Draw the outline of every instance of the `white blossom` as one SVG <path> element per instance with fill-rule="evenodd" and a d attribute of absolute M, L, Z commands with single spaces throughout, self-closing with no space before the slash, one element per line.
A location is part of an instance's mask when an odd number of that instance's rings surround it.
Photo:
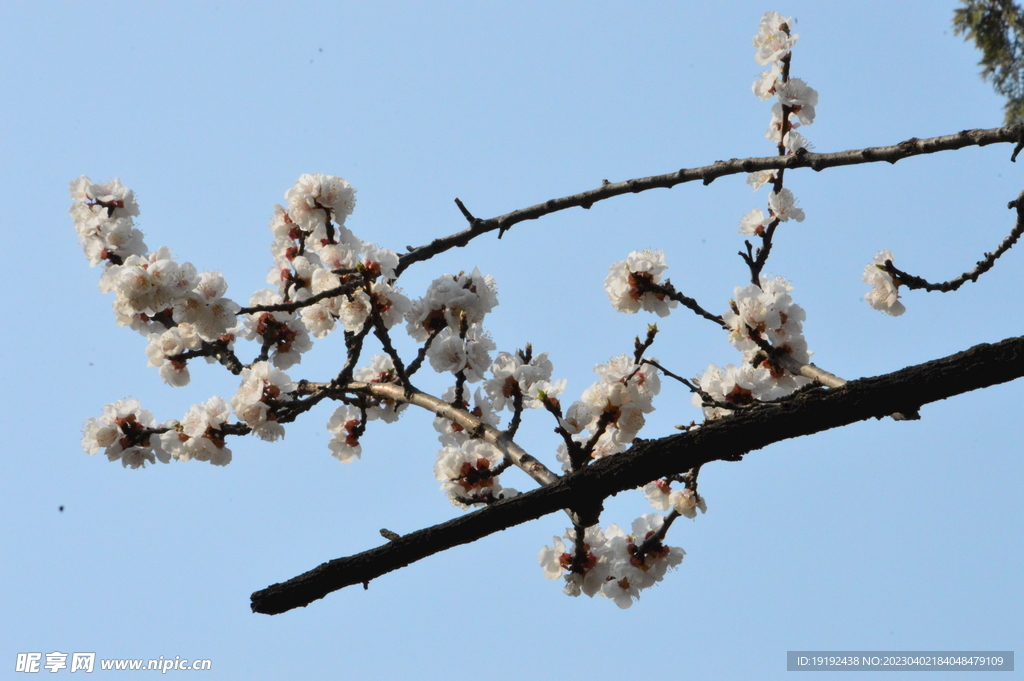
<path fill-rule="evenodd" d="M 756 339 L 766 341 L 778 352 L 786 353 L 801 364 L 809 363 L 810 356 L 801 326 L 806 315 L 802 307 L 794 303 L 790 294 L 793 289 L 792 285 L 782 277 L 761 277 L 759 286 L 736 287 L 729 308 L 722 317 L 729 330 L 729 341 L 743 354 L 745 366 L 757 360 L 758 366 L 768 369 L 774 382 L 770 388 L 763 386 L 758 388 L 757 399 L 770 399 L 784 395 L 807 383 L 808 379 L 783 372 L 764 355 Z M 745 374 L 744 381 L 754 381 L 756 376 Z"/>
<path fill-rule="evenodd" d="M 703 497 L 687 487 L 681 490 L 673 491 L 669 500 L 674 510 L 681 515 L 690 519 L 695 519 L 697 514 L 697 509 L 702 513 L 707 513 L 707 506 Z"/>
<path fill-rule="evenodd" d="M 762 17 L 759 28 L 759 33 L 753 37 L 753 45 L 756 49 L 755 60 L 763 66 L 781 59 L 791 50 L 800 34 L 791 34 L 790 31 L 794 22 L 793 18 L 787 18 L 777 12 L 769 11 Z"/>
<path fill-rule="evenodd" d="M 385 354 L 377 354 L 372 358 L 369 366 L 361 367 L 356 370 L 353 375 L 355 380 L 370 383 L 399 383 L 400 380 L 391 357 Z M 373 397 L 367 405 L 366 410 L 368 420 L 380 419 L 388 424 L 397 420 L 408 405 L 406 402 L 398 402 L 387 398 Z"/>
<path fill-rule="evenodd" d="M 412 303 L 405 316 L 409 334 L 418 341 L 423 342 L 435 331 L 446 326 L 453 331 L 458 331 L 464 316 L 467 324 L 480 324 L 486 315 L 498 304 L 496 287 L 493 277 L 482 275 L 477 267 L 472 274 L 445 275 L 432 282 L 424 297 Z"/>
<path fill-rule="evenodd" d="M 566 542 L 556 536 L 553 546 L 545 546 L 537 557 L 546 577 L 553 579 L 563 576 L 566 583 L 564 591 L 569 596 L 587 595 L 591 597 L 598 594 L 612 600 L 621 608 L 629 608 L 640 595 L 640 591 L 661 581 L 668 570 L 679 565 L 686 553 L 681 549 L 654 542 L 643 555 L 638 549 L 660 529 L 664 521 L 662 515 L 650 514 L 634 520 L 629 535 L 614 523 L 604 530 L 595 526 L 587 528 L 584 536 L 583 563 L 574 565 L 576 554 L 575 544 L 575 530 L 569 530 L 563 536 Z"/>
<path fill-rule="evenodd" d="M 749 173 L 746 180 L 746 183 L 752 186 L 755 191 L 768 182 L 774 182 L 775 178 L 775 171 L 771 169 Z"/>
<path fill-rule="evenodd" d="M 225 445 L 221 426 L 226 423 L 230 413 L 228 405 L 224 399 L 215 395 L 205 403 L 191 406 L 181 422 L 174 422 L 170 430 L 160 435 L 162 446 L 172 457 L 183 461 L 196 460 L 209 462 L 214 465 L 225 466 L 232 460 L 232 453 Z"/>
<path fill-rule="evenodd" d="M 493 378 L 486 380 L 483 386 L 492 401 L 493 407 L 498 410 L 506 408 L 512 411 L 515 392 L 517 388 L 524 397 L 523 405 L 528 408 L 537 408 L 542 406 L 538 393 L 542 391 L 549 397 L 556 397 L 564 390 L 565 380 L 550 383 L 553 367 L 546 352 L 532 356 L 529 362 L 525 362 L 522 353 L 499 352 L 490 369 Z"/>
<path fill-rule="evenodd" d="M 677 307 L 677 302 L 662 293 L 643 289 L 645 284 L 661 284 L 661 275 L 667 268 L 663 251 L 649 249 L 630 253 L 626 260 L 613 263 L 605 280 L 604 287 L 614 308 L 618 311 L 633 314 L 642 309 L 656 313 L 662 317 L 668 316 L 670 309 Z"/>
<path fill-rule="evenodd" d="M 458 404 L 454 403 L 455 395 L 455 386 L 450 386 L 441 394 L 441 399 L 450 404 L 466 411 L 486 425 L 497 426 L 499 422 L 498 415 L 490 400 L 481 388 L 477 388 L 473 394 L 472 407 L 464 395 L 462 402 Z M 469 434 L 460 424 L 438 415 L 432 423 L 439 435 L 438 439 L 443 446 L 459 447 L 471 438 Z"/>
<path fill-rule="evenodd" d="M 369 272 L 375 276 L 380 276 L 387 280 L 391 280 L 395 279 L 395 270 L 399 264 L 399 257 L 394 251 L 380 247 L 373 243 L 363 242 L 363 265 Z"/>
<path fill-rule="evenodd" d="M 805 217 L 804 211 L 796 206 L 796 200 L 792 193 L 789 189 L 784 188 L 777 192 L 775 190 L 769 194 L 768 203 L 773 216 L 783 222 L 793 219 L 798 222 L 802 222 Z"/>
<path fill-rule="evenodd" d="M 343 463 L 351 463 L 357 458 L 361 457 L 361 448 L 357 434 L 361 421 L 360 409 L 351 405 L 342 405 L 335 410 L 327 424 L 328 431 L 334 433 L 329 443 L 329 448 L 333 456 Z"/>
<path fill-rule="evenodd" d="M 309 334 L 300 317 L 293 312 L 277 311 L 271 312 L 261 311 L 244 315 L 244 327 L 239 327 L 238 332 L 249 340 L 256 340 L 262 345 L 268 345 L 273 365 L 281 369 L 286 369 L 301 361 L 301 354 L 311 349 L 312 343 Z M 280 294 L 269 289 L 262 289 L 254 293 L 250 300 L 250 306 L 276 305 L 284 302 Z"/>
<path fill-rule="evenodd" d="M 710 364 L 706 371 L 698 378 L 699 387 L 718 403 L 740 406 L 749 406 L 756 400 L 769 400 L 784 396 L 800 385 L 806 384 L 809 380 L 802 377 L 774 376 L 770 370 L 763 366 L 752 367 L 748 361 L 738 366 L 729 364 L 721 368 L 714 364 Z M 693 405 L 702 408 L 706 419 L 716 419 L 731 414 L 734 410 L 723 407 L 704 405 L 701 396 L 695 393 L 692 398 Z"/>
<path fill-rule="evenodd" d="M 169 459 L 156 435 L 146 432 L 157 427 L 152 413 L 141 408 L 139 401 L 131 397 L 105 406 L 100 418 L 89 418 L 83 428 L 82 447 L 92 456 L 102 448 L 109 461 L 121 461 L 123 466 L 135 469 L 155 462 L 157 458 L 166 464 Z"/>
<path fill-rule="evenodd" d="M 752 83 L 752 91 L 760 100 L 766 100 L 774 94 L 777 84 L 782 72 L 781 66 L 777 63 L 773 62 L 768 70 L 766 70 Z"/>
<path fill-rule="evenodd" d="M 453 373 L 464 372 L 467 380 L 471 382 L 480 381 L 491 364 L 490 351 L 495 349 L 494 341 L 477 325 L 472 325 L 463 339 L 450 328 L 445 328 L 438 336 L 427 351 L 427 355 L 433 369 L 440 373 L 449 372 Z"/>
<path fill-rule="evenodd" d="M 242 381 L 237 393 L 231 398 L 231 406 L 237 418 L 247 424 L 261 438 L 270 441 L 278 439 L 284 435 L 284 429 L 276 420 L 277 416 L 276 411 L 283 403 L 292 400 L 290 393 L 296 387 L 282 370 L 271 368 L 267 361 L 257 362 L 242 370 Z"/>
<path fill-rule="evenodd" d="M 806 84 L 802 79 L 793 78 L 783 83 L 778 84 L 776 88 L 776 94 L 780 103 L 791 108 L 793 115 L 796 115 L 800 122 L 806 125 L 813 123 L 815 116 L 815 107 L 818 102 L 818 92 Z"/>
<path fill-rule="evenodd" d="M 502 487 L 493 471 L 503 460 L 503 455 L 493 446 L 481 440 L 471 440 L 462 443 L 459 447 L 445 446 L 439 451 L 434 470 L 435 475 L 452 504 L 461 508 L 486 504 L 515 495 L 516 491 Z"/>
<path fill-rule="evenodd" d="M 747 235 L 763 234 L 765 228 L 771 221 L 760 208 L 754 208 L 742 218 L 739 228 L 739 233 Z"/>
<path fill-rule="evenodd" d="M 903 314 L 907 308 L 899 301 L 898 288 L 899 284 L 885 269 L 885 261 L 893 261 L 894 257 L 890 250 L 886 249 L 876 254 L 872 261 L 864 268 L 863 280 L 874 288 L 864 298 L 874 309 L 882 311 L 891 316 L 898 316 Z"/>
<path fill-rule="evenodd" d="M 293 187 L 286 192 L 285 198 L 288 203 L 288 214 L 291 220 L 305 230 L 310 231 L 323 226 L 328 219 L 340 226 L 352 211 L 356 202 L 355 191 L 347 181 L 339 177 L 317 173 L 301 175 Z"/>
<path fill-rule="evenodd" d="M 811 149 L 813 145 L 800 133 L 790 130 L 783 138 L 783 143 L 790 153 L 794 153 L 802 149 Z"/>

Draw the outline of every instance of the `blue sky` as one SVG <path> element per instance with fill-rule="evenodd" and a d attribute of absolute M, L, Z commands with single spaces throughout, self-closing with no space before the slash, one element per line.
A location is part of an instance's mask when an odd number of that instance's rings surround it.
<path fill-rule="evenodd" d="M 626 612 L 605 599 L 569 599 L 541 575 L 536 553 L 566 526 L 557 514 L 453 550 L 287 614 L 269 617 L 249 612 L 249 593 L 335 558 L 379 545 L 382 526 L 402 534 L 455 516 L 431 474 L 437 446 L 428 414 L 407 414 L 397 425 L 370 424 L 361 461 L 347 467 L 329 456 L 325 408 L 290 426 L 283 442 L 233 441 L 234 461 L 223 469 L 196 462 L 127 470 L 80 450 L 81 425 L 108 403 L 131 395 L 163 421 L 216 393 L 229 398 L 239 382 L 217 366 L 195 365 L 188 388 L 169 389 L 146 363 L 144 338 L 117 326 L 71 229 L 67 183 L 83 173 L 100 182 L 116 176 L 137 192 L 147 243 L 225 276 L 236 301 L 265 286 L 272 207 L 302 172 L 339 174 L 358 188 L 358 205 L 347 225 L 358 235 L 399 251 L 464 228 L 454 197 L 483 218 L 615 181 L 774 152 L 763 136 L 771 106 L 749 93 L 760 68 L 749 45 L 763 11 L 775 9 L 799 19 L 792 73 L 820 91 L 816 123 L 803 131 L 819 151 L 835 151 L 1001 125 L 1001 101 L 977 75 L 978 54 L 949 30 L 953 3 L 390 3 L 5 3 L 1 9 L 0 178 L 8 188 L 6 332 L 1 354 L 6 393 L 1 486 L 0 668 L 12 669 L 18 652 L 96 652 L 98 658 L 209 658 L 214 679 L 465 677 L 590 679 L 654 668 L 676 676 L 771 679 L 784 676 L 786 650 L 1014 650 L 1022 643 L 1021 385 L 1010 384 L 924 407 L 921 421 L 865 423 L 772 447 L 701 471 L 708 514 L 674 527 L 668 541 L 688 551 L 680 568 Z M 786 174 L 808 218 L 781 228 L 767 270 L 792 280 L 816 363 L 845 378 L 876 375 L 1020 333 L 1020 253 L 1012 251 L 988 274 L 954 294 L 907 294 L 905 316 L 887 318 L 863 303 L 862 267 L 883 247 L 893 250 L 899 267 L 933 280 L 953 278 L 998 244 L 1014 223 L 1006 204 L 1024 188 L 1006 145 L 866 166 Z M 601 288 L 609 264 L 642 247 L 665 249 L 674 285 L 716 312 L 746 280 L 736 228 L 742 215 L 766 201 L 737 176 L 623 197 L 516 226 L 499 242 L 492 234 L 406 271 L 400 283 L 415 298 L 435 276 L 479 267 L 498 281 L 500 303 L 487 324 L 499 349 L 548 351 L 572 401 L 593 381 L 592 366 L 628 351 L 651 317 L 616 315 Z M 666 320 L 652 354 L 682 376 L 738 358 L 716 327 L 679 310 Z M 657 437 L 700 416 L 684 390 L 666 384 L 642 437 Z M 344 356 L 339 337 L 329 337 L 288 373 L 315 381 L 334 374 Z M 544 414 L 529 413 L 521 443 L 553 468 L 556 439 Z M 602 522 L 626 525 L 650 508 L 637 492 L 610 499 Z M 427 377 L 421 387 L 441 392 L 441 379 Z"/>

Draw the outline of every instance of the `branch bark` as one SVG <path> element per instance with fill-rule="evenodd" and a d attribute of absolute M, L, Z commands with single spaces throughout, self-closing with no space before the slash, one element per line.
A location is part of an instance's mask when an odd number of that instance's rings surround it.
<path fill-rule="evenodd" d="M 306 573 L 252 594 L 252 611 L 274 615 L 298 607 L 304 607 L 338 589 L 368 581 L 433 554 L 562 509 L 588 507 L 622 491 L 633 489 L 655 479 L 681 473 L 714 460 L 739 461 L 746 454 L 769 444 L 899 412 L 913 413 L 919 406 L 971 391 L 1024 377 L 1024 336 L 976 346 L 960 353 L 876 377 L 851 381 L 839 388 L 798 393 L 791 399 L 738 413 L 728 418 L 703 424 L 700 428 L 655 440 L 639 441 L 626 453 L 604 458 L 551 484 L 447 522 L 405 535 L 380 547 L 351 556 L 326 562 Z"/>
<path fill-rule="evenodd" d="M 455 247 L 462 247 L 478 236 L 498 229 L 499 237 L 515 224 L 574 207 L 590 208 L 594 203 L 627 193 L 636 193 L 658 188 L 670 188 L 679 184 L 700 180 L 706 185 L 723 176 L 773 169 L 811 168 L 818 171 L 833 167 L 879 162 L 895 163 L 904 158 L 973 146 L 1015 142 L 1016 146 L 1011 161 L 1024 146 L 1024 126 L 1008 126 L 1000 128 L 964 130 L 954 134 L 924 139 L 912 138 L 894 145 L 828 153 L 815 153 L 802 150 L 795 155 L 760 157 L 716 161 L 713 165 L 679 170 L 672 173 L 611 183 L 606 182 L 596 189 L 551 200 L 489 219 L 475 218 L 457 198 L 459 208 L 470 224 L 469 228 L 419 247 L 411 247 L 400 258 L 396 272 L 401 273 L 409 266 Z"/>

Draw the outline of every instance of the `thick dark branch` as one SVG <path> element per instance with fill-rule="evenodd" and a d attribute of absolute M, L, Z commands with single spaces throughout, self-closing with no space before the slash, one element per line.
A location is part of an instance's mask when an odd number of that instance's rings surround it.
<path fill-rule="evenodd" d="M 738 461 L 747 453 L 780 441 L 902 411 L 912 411 L 922 405 L 1024 376 L 1024 336 L 981 345 L 957 354 L 876 377 L 852 381 L 838 389 L 803 391 L 789 400 L 770 404 L 706 424 L 687 432 L 639 443 L 626 453 L 606 457 L 537 490 L 500 502 L 445 523 L 407 534 L 380 547 L 349 557 L 332 560 L 302 575 L 252 594 L 252 611 L 273 615 L 306 605 L 346 586 L 363 583 L 450 547 L 470 543 L 488 535 L 568 507 L 584 506 L 656 479 L 679 474 L 714 460 Z"/>
<path fill-rule="evenodd" d="M 979 276 L 992 268 L 996 260 L 1012 247 L 1024 232 L 1024 191 L 1017 199 L 1008 203 L 1008 208 L 1017 210 L 1017 221 L 1011 232 L 993 252 L 985 253 L 983 259 L 977 262 L 975 268 L 969 272 L 965 272 L 958 277 L 949 281 L 936 284 L 897 269 L 889 259 L 884 263 L 886 271 L 900 284 L 912 290 L 917 289 L 945 292 L 955 291 L 968 281 L 976 282 Z"/>
<path fill-rule="evenodd" d="M 415 262 L 423 261 L 452 248 L 465 246 L 476 237 L 495 230 L 503 233 L 519 222 L 536 219 L 548 214 L 574 207 L 590 208 L 594 203 L 616 196 L 659 188 L 670 188 L 683 183 L 699 180 L 707 184 L 722 176 L 760 171 L 809 167 L 817 171 L 827 168 L 884 161 L 894 163 L 903 158 L 972 146 L 984 146 L 995 143 L 1017 142 L 1014 158 L 1024 144 L 1021 125 L 1000 128 L 965 130 L 955 134 L 925 139 L 912 138 L 895 145 L 829 153 L 816 153 L 803 150 L 788 156 L 755 157 L 716 162 L 712 165 L 681 170 L 667 174 L 607 183 L 593 190 L 551 200 L 489 219 L 474 218 L 460 203 L 460 209 L 470 222 L 470 227 L 458 233 L 436 239 L 423 246 L 412 248 L 401 257 L 395 273 L 400 273 Z"/>

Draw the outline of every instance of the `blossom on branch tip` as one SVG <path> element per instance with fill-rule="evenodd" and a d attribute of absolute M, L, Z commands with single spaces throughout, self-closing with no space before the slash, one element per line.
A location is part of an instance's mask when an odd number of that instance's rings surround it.
<path fill-rule="evenodd" d="M 893 253 L 886 249 L 879 252 L 865 268 L 863 275 L 864 282 L 872 286 L 873 290 L 865 295 L 865 299 L 874 309 L 882 311 L 891 316 L 898 316 L 903 314 L 907 308 L 899 301 L 898 287 L 899 283 L 885 270 L 885 263 L 894 259 Z"/>
<path fill-rule="evenodd" d="M 613 306 L 617 311 L 633 314 L 642 309 L 655 313 L 662 317 L 668 316 L 670 309 L 677 307 L 677 302 L 664 294 L 650 289 L 651 285 L 661 284 L 661 274 L 667 269 L 664 252 L 660 250 L 647 249 L 631 252 L 626 260 L 613 263 L 605 280 L 604 287 Z"/>
<path fill-rule="evenodd" d="M 296 224 L 306 231 L 311 231 L 318 227 L 322 227 L 328 222 L 332 222 L 339 226 L 343 224 L 354 208 L 356 200 L 355 191 L 345 179 L 339 177 L 317 173 L 301 175 L 293 187 L 286 192 L 285 198 L 288 203 L 288 216 Z"/>
<path fill-rule="evenodd" d="M 787 18 L 777 12 L 770 11 L 765 13 L 760 22 L 759 33 L 753 37 L 752 44 L 756 48 L 755 61 L 764 66 L 781 59 L 792 49 L 800 34 L 791 33 L 792 25 L 796 22 L 791 18 Z"/>
<path fill-rule="evenodd" d="M 80 241 L 92 267 L 104 261 L 114 264 L 120 264 L 129 256 L 143 256 L 147 250 L 141 232 L 134 227 L 133 217 L 139 214 L 138 208 L 133 192 L 122 184 L 118 178 L 103 184 L 93 183 L 87 176 L 82 176 L 70 183 L 70 192 L 73 202 L 70 211 Z"/>
<path fill-rule="evenodd" d="M 169 457 L 162 448 L 159 438 L 151 430 L 157 427 L 152 413 L 141 408 L 139 401 L 133 398 L 128 398 L 105 406 L 100 418 L 89 418 L 83 428 L 82 447 L 91 455 L 95 455 L 102 447 L 109 461 L 120 461 L 124 467 L 139 468 L 148 463 L 153 464 L 158 457 L 163 463 L 169 462 Z"/>

